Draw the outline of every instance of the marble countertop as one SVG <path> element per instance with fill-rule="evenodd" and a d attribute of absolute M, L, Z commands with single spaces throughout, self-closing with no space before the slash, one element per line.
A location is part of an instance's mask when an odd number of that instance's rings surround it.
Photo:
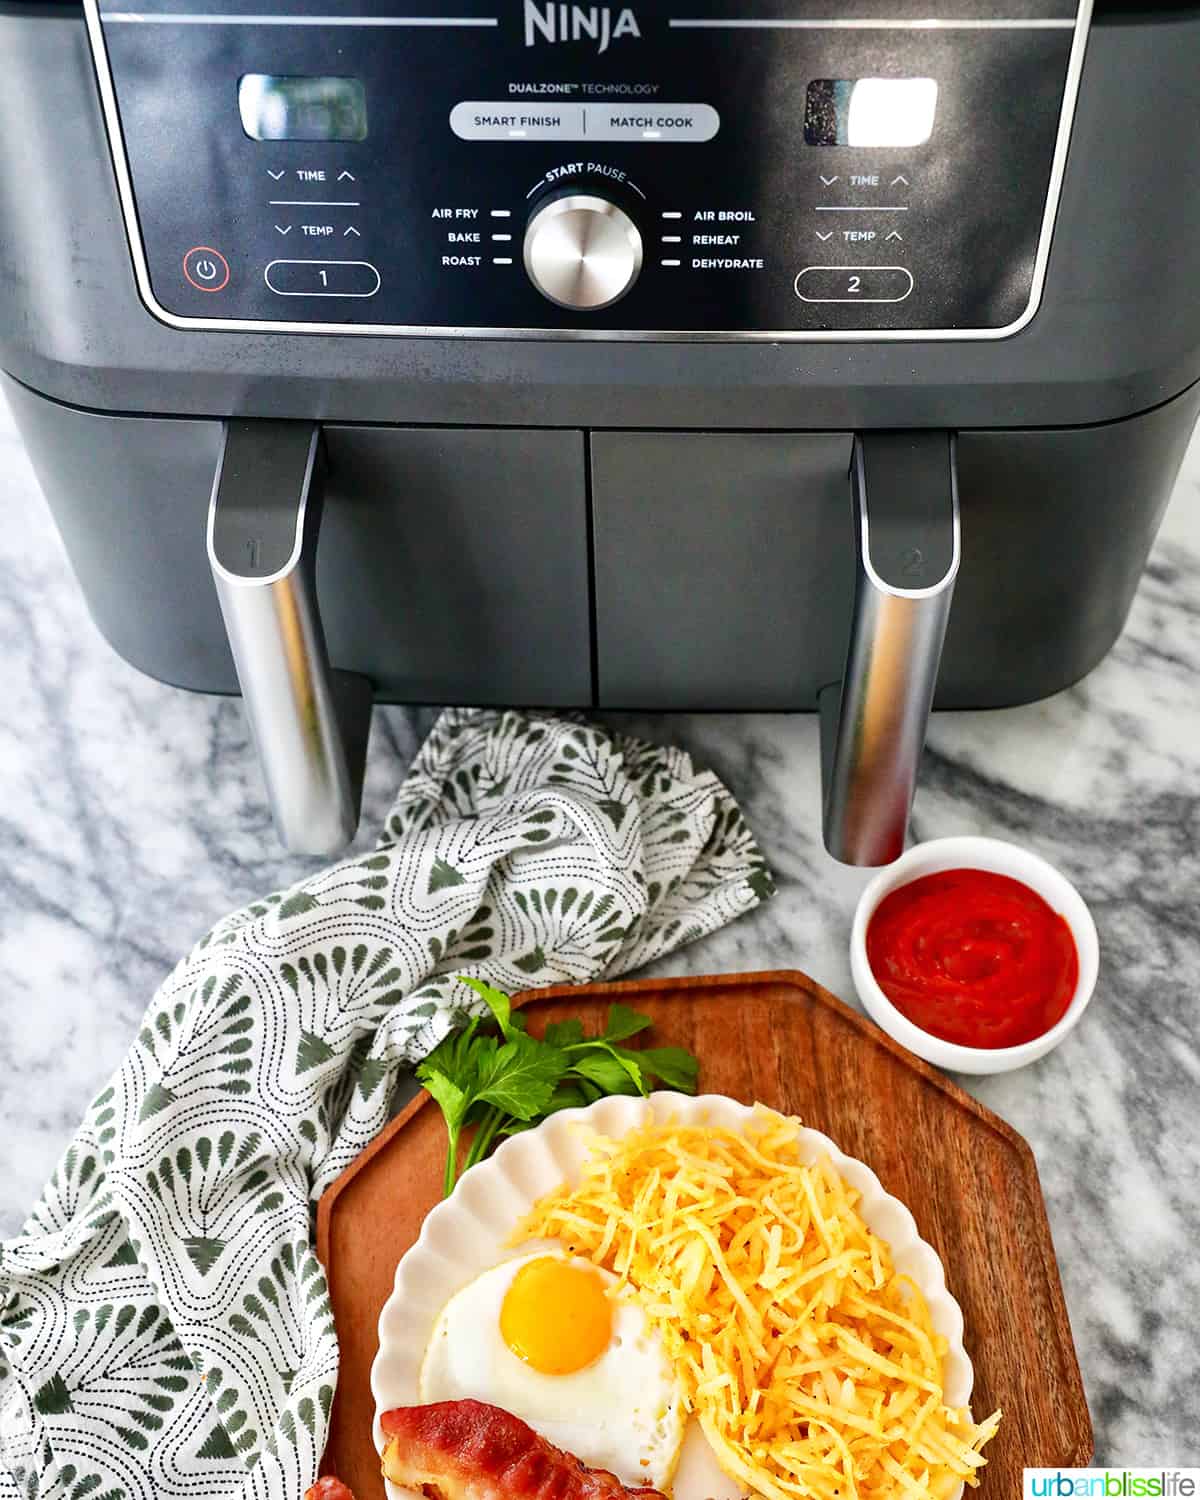
<path fill-rule="evenodd" d="M 1125 633 L 1107 660 L 1079 686 L 1030 708 L 935 716 L 913 823 L 917 838 L 981 832 L 1032 844 L 1076 881 L 1092 907 L 1103 944 L 1100 986 L 1085 1021 L 1054 1054 L 1032 1068 L 991 1080 L 959 1080 L 1028 1138 L 1039 1163 L 1097 1438 L 1097 1461 L 1128 1465 L 1195 1464 L 1200 1392 L 1195 1376 L 1200 1313 L 1200 915 L 1200 441 L 1194 443 Z M 0 1236 L 15 1232 L 87 1105 L 123 1054 L 160 979 L 194 940 L 225 912 L 299 877 L 312 863 L 282 856 L 273 837 L 239 702 L 178 692 L 140 675 L 112 652 L 91 624 L 12 424 L 0 400 L 0 643 L 6 711 L 0 724 L 0 1139 Z M 660 967 L 667 973 L 799 967 L 852 1001 L 846 942 L 855 898 L 868 874 L 835 865 L 820 844 L 816 721 L 810 716 L 621 717 L 621 724 L 650 739 L 677 741 L 718 772 L 739 799 L 779 880 L 778 896 L 753 914 Z M 432 715 L 392 708 L 375 711 L 360 843 L 368 845 Z"/>

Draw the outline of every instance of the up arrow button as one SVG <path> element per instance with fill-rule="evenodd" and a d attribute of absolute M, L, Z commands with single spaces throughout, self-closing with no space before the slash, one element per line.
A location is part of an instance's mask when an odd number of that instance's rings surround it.
<path fill-rule="evenodd" d="M 910 185 L 909 180 L 905 175 L 900 174 L 893 178 L 889 186 L 903 185 L 908 186 Z"/>
<path fill-rule="evenodd" d="M 339 174 L 336 180 L 340 182 L 343 180 L 356 181 L 356 179 L 352 173 L 347 170 L 343 170 Z"/>

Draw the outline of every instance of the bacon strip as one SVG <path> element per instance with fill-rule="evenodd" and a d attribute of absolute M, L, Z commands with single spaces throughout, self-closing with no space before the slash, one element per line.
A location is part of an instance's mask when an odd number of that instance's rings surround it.
<path fill-rule="evenodd" d="M 355 1500 L 352 1492 L 342 1481 L 332 1476 L 322 1476 L 305 1493 L 305 1500 Z"/>
<path fill-rule="evenodd" d="M 589 1468 L 573 1455 L 553 1446 L 519 1418 L 502 1409 L 471 1399 L 389 1409 L 379 1419 L 388 1439 L 383 1456 L 383 1474 L 394 1483 L 422 1493 L 430 1500 L 663 1500 L 661 1494 L 650 1487 L 629 1488 L 608 1471 Z"/>

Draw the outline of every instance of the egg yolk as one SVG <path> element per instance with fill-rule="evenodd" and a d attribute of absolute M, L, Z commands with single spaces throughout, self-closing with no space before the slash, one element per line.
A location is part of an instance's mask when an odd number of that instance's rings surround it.
<path fill-rule="evenodd" d="M 547 1375 L 567 1375 L 594 1363 L 610 1343 L 613 1314 L 603 1278 L 590 1268 L 548 1256 L 527 1262 L 516 1272 L 503 1299 L 500 1315 L 500 1332 L 509 1350 L 536 1370 Z"/>

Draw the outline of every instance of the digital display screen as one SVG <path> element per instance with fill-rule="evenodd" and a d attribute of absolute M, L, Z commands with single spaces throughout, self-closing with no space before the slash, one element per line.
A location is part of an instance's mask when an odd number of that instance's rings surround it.
<path fill-rule="evenodd" d="M 891 78 L 871 77 L 851 80 L 839 79 L 818 79 L 808 82 L 804 124 L 804 139 L 808 146 L 911 147 L 924 143 L 932 134 L 939 86 L 933 78 Z"/>
<path fill-rule="evenodd" d="M 366 94 L 360 80 L 350 77 L 319 77 L 246 74 L 239 80 L 238 99 L 242 128 L 251 139 L 266 141 L 296 140 L 303 141 L 354 142 L 367 138 Z"/>

